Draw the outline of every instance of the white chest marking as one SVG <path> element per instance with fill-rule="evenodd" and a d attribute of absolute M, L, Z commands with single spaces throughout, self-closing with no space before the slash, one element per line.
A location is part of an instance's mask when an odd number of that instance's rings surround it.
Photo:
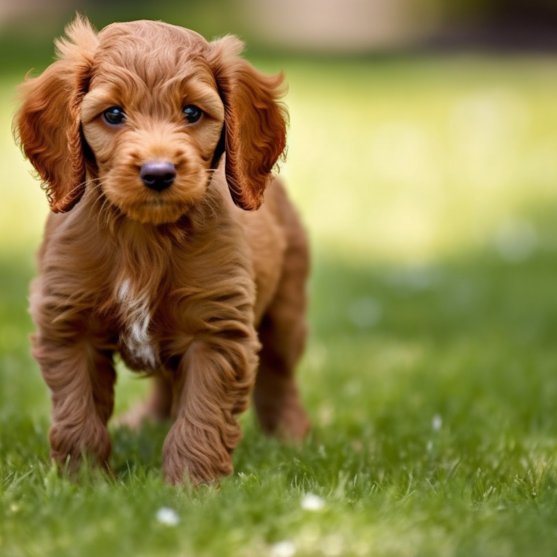
<path fill-rule="evenodd" d="M 139 296 L 135 296 L 131 289 L 130 279 L 125 279 L 121 284 L 118 290 L 117 297 L 120 306 L 120 310 L 124 325 L 124 331 L 122 338 L 131 356 L 139 361 L 143 362 L 153 369 L 156 365 L 156 348 L 148 332 L 151 318 L 150 309 L 150 302 L 148 293 L 144 293 Z"/>

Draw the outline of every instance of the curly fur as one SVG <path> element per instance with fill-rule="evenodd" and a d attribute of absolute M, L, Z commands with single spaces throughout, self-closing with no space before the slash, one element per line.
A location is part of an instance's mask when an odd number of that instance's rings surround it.
<path fill-rule="evenodd" d="M 57 42 L 58 59 L 39 77 L 27 80 L 21 87 L 22 104 L 13 124 L 19 141 L 46 188 L 51 209 L 38 259 L 39 276 L 32 285 L 31 312 L 37 330 L 32 339 L 33 352 L 52 395 L 51 455 L 58 462 L 76 468 L 85 452 L 107 467 L 111 446 L 107 423 L 113 412 L 114 354 L 119 353 L 130 368 L 151 374 L 154 388 L 148 401 L 124 418 L 134 426 L 146 417 L 174 419 L 164 445 L 163 468 L 170 483 L 210 481 L 232 472 L 231 455 L 242 436 L 234 415 L 246 410 L 253 389 L 256 409 L 263 431 L 301 440 L 309 424 L 298 397 L 293 370 L 302 352 L 305 338 L 305 283 L 309 269 L 306 235 L 279 181 L 269 174 L 285 148 L 286 110 L 280 103 L 282 76 L 264 76 L 238 55 L 243 44 L 232 36 L 209 43 L 192 31 L 158 22 L 146 21 L 112 24 L 98 33 L 80 16 L 66 29 L 67 38 Z M 138 171 L 149 160 L 171 161 L 178 173 L 172 186 L 159 192 L 146 188 Z M 124 107 L 126 122 L 114 129 L 102 119 L 103 110 L 115 105 Z M 201 121 L 190 125 L 183 119 L 182 106 L 193 103 L 204 109 Z"/>

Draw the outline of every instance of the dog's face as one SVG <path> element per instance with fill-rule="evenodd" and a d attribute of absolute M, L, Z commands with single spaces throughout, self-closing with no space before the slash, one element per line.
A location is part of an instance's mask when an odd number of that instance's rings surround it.
<path fill-rule="evenodd" d="M 215 78 L 204 56 L 210 46 L 199 36 L 183 29 L 155 24 L 131 23 L 109 27 L 101 34 L 89 90 L 83 98 L 81 116 L 83 134 L 94 155 L 97 175 L 106 198 L 133 219 L 156 224 L 175 221 L 191 206 L 201 200 L 210 181 L 212 167 L 224 122 L 224 106 L 217 89 Z"/>
<path fill-rule="evenodd" d="M 145 223 L 160 224 L 175 221 L 203 198 L 222 153 L 226 151 L 226 176 L 234 202 L 244 209 L 255 209 L 260 205 L 272 168 L 285 146 L 285 112 L 278 102 L 282 77 L 265 77 L 237 55 L 242 45 L 236 38 L 229 37 L 210 43 L 192 31 L 158 22 L 144 21 L 110 25 L 97 35 L 85 20 L 78 18 L 67 30 L 68 39 L 58 42 L 58 60 L 38 78 L 28 80 L 23 86 L 23 104 L 14 123 L 24 150 L 45 183 L 53 212 L 62 212 L 73 208 L 87 188 L 99 187 L 109 203 L 131 218 Z"/>

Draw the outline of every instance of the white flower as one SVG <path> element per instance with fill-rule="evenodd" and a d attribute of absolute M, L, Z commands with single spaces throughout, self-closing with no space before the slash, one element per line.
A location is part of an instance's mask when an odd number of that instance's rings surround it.
<path fill-rule="evenodd" d="M 287 540 L 276 543 L 271 548 L 271 557 L 292 557 L 296 552 L 296 547 L 294 542 Z"/>
<path fill-rule="evenodd" d="M 176 511 L 170 508 L 162 507 L 157 511 L 156 516 L 157 521 L 162 524 L 169 526 L 176 526 L 179 521 L 179 517 Z"/>
<path fill-rule="evenodd" d="M 301 503 L 302 509 L 310 511 L 319 511 L 323 509 L 325 505 L 325 501 L 320 497 L 316 495 L 312 494 L 306 494 L 302 499 Z"/>
<path fill-rule="evenodd" d="M 437 414 L 433 417 L 432 422 L 432 426 L 433 430 L 437 432 L 441 430 L 443 422 L 442 417 Z"/>

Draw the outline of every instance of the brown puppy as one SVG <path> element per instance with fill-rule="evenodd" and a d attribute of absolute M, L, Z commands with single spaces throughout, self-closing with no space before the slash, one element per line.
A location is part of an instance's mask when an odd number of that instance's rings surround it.
<path fill-rule="evenodd" d="M 114 353 L 119 352 L 129 368 L 148 372 L 155 379 L 151 399 L 130 418 L 137 424 L 144 416 L 175 418 L 164 445 L 164 474 L 170 483 L 207 481 L 232 473 L 231 454 L 242 436 L 234 416 L 246 409 L 253 386 L 256 411 L 263 430 L 301 440 L 309 425 L 297 393 L 293 369 L 302 352 L 305 335 L 305 285 L 308 269 L 307 238 L 279 182 L 269 174 L 285 147 L 286 111 L 280 103 L 282 76 L 264 76 L 238 56 L 243 44 L 231 36 L 209 43 L 193 31 L 151 20 L 113 24 L 97 33 L 79 16 L 67 29 L 67 39 L 58 40 L 58 59 L 40 76 L 22 84 L 22 104 L 14 124 L 21 146 L 43 181 L 52 210 L 39 254 L 39 278 L 32 284 L 31 311 L 36 327 L 32 350 L 52 395 L 51 455 L 56 461 L 77 467 L 84 452 L 106 465 L 112 447 L 106 425 L 113 411 Z"/>

